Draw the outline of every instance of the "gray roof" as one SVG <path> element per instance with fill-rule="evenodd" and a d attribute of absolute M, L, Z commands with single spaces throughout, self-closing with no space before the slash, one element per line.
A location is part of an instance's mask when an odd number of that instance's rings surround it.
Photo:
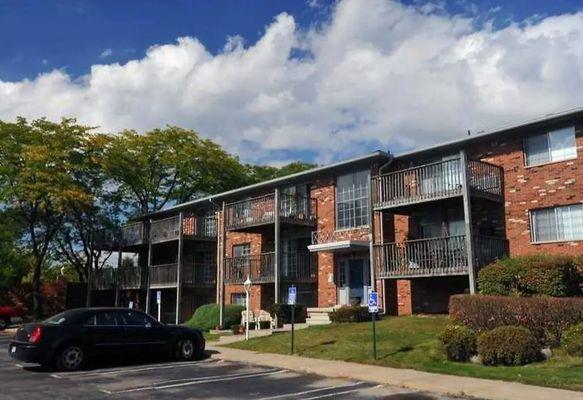
<path fill-rule="evenodd" d="M 471 142 L 493 137 L 503 133 L 507 133 L 522 128 L 528 128 L 550 123 L 559 122 L 579 115 L 583 117 L 583 107 L 579 107 L 553 113 L 516 123 L 507 124 L 491 130 L 483 131 L 461 138 L 409 151 L 394 155 L 394 159 L 404 158 L 421 154 L 422 153 L 434 151 L 441 151 L 453 148 L 460 148 Z"/>
<path fill-rule="evenodd" d="M 144 219 L 152 217 L 157 217 L 197 206 L 201 206 L 206 203 L 211 204 L 236 196 L 241 196 L 254 191 L 264 189 L 273 188 L 294 182 L 300 183 L 302 180 L 306 180 L 329 172 L 351 166 L 356 166 L 360 164 L 369 164 L 374 161 L 389 162 L 393 157 L 388 153 L 377 149 L 377 151 L 358 157 L 326 165 L 317 167 L 304 171 L 269 180 L 250 185 L 224 192 L 183 203 L 146 215 L 143 215 L 136 219 Z"/>

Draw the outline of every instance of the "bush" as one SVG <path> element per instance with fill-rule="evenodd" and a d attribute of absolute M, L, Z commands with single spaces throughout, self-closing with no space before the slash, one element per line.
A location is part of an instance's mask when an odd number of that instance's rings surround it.
<path fill-rule="evenodd" d="M 580 324 L 571 327 L 564 332 L 562 340 L 562 344 L 569 355 L 583 357 L 583 323 Z"/>
<path fill-rule="evenodd" d="M 453 361 L 468 361 L 472 355 L 476 354 L 476 335 L 474 331 L 462 325 L 448 325 L 440 335 L 439 338 L 443 350 L 446 355 L 448 360 Z"/>
<path fill-rule="evenodd" d="M 573 325 L 583 322 L 583 298 L 564 298 L 534 297 L 530 298 L 495 296 L 471 295 L 455 295 L 450 297 L 449 309 L 450 319 L 455 323 L 464 325 L 477 332 L 481 332 L 507 325 L 522 326 L 530 330 L 541 344 L 556 346 L 560 343 L 562 332 Z"/>
<path fill-rule="evenodd" d="M 271 313 L 272 317 L 277 316 L 278 323 L 280 326 L 291 323 L 291 305 L 286 304 L 282 303 L 277 303 L 272 306 Z M 295 323 L 305 323 L 307 316 L 307 307 L 303 305 L 297 304 L 295 306 L 295 313 L 294 317 Z"/>
<path fill-rule="evenodd" d="M 581 285 L 583 278 L 581 267 L 583 261 L 578 257 L 535 255 L 501 259 L 480 270 L 478 274 L 478 286 L 481 294 L 492 295 L 510 295 L 525 296 L 542 295 L 556 297 L 581 296 Z"/>
<path fill-rule="evenodd" d="M 483 333 L 478 337 L 477 346 L 478 354 L 482 357 L 482 362 L 486 365 L 523 365 L 537 360 L 540 355 L 540 349 L 534 336 L 529 330 L 523 327 L 511 326 L 503 326 Z"/>
<path fill-rule="evenodd" d="M 370 320 L 370 315 L 367 307 L 357 306 L 344 306 L 334 310 L 330 315 L 330 321 L 337 323 L 362 322 Z"/>
<path fill-rule="evenodd" d="M 217 304 L 208 304 L 197 308 L 193 316 L 187 323 L 188 326 L 199 328 L 204 331 L 207 331 L 215 328 L 219 323 L 220 306 Z M 224 322 L 223 329 L 229 329 L 233 326 L 241 323 L 241 314 L 244 309 L 244 306 L 234 305 L 224 305 Z"/>

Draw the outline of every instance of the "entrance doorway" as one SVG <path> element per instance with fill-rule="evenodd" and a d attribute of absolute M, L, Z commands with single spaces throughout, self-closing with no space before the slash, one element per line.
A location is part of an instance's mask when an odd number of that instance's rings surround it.
<path fill-rule="evenodd" d="M 359 258 L 361 259 L 344 259 L 338 260 L 337 266 L 338 276 L 338 300 L 339 305 L 367 305 L 367 299 L 370 282 L 370 278 L 369 263 L 368 259 Z"/>

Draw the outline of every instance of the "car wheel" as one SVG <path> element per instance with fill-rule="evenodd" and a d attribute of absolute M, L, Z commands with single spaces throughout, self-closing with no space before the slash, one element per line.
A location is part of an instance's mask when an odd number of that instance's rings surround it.
<path fill-rule="evenodd" d="M 194 359 L 197 352 L 196 349 L 197 349 L 196 342 L 191 338 L 184 338 L 179 341 L 178 345 L 177 354 L 179 360 L 185 361 L 189 361 Z"/>
<path fill-rule="evenodd" d="M 7 318 L 0 318 L 0 331 L 2 331 L 8 328 L 9 324 L 9 319 Z"/>
<path fill-rule="evenodd" d="M 56 357 L 56 366 L 58 370 L 72 371 L 79 370 L 83 365 L 85 361 L 85 354 L 82 347 L 77 344 L 67 344 L 61 348 Z"/>

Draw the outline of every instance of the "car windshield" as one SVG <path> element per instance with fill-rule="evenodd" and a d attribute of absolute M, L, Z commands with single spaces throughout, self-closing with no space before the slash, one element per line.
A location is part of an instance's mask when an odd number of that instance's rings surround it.
<path fill-rule="evenodd" d="M 47 324 L 56 325 L 60 325 L 67 321 L 68 317 L 68 313 L 67 312 L 63 312 L 58 314 L 57 314 L 45 320 L 44 323 Z"/>

